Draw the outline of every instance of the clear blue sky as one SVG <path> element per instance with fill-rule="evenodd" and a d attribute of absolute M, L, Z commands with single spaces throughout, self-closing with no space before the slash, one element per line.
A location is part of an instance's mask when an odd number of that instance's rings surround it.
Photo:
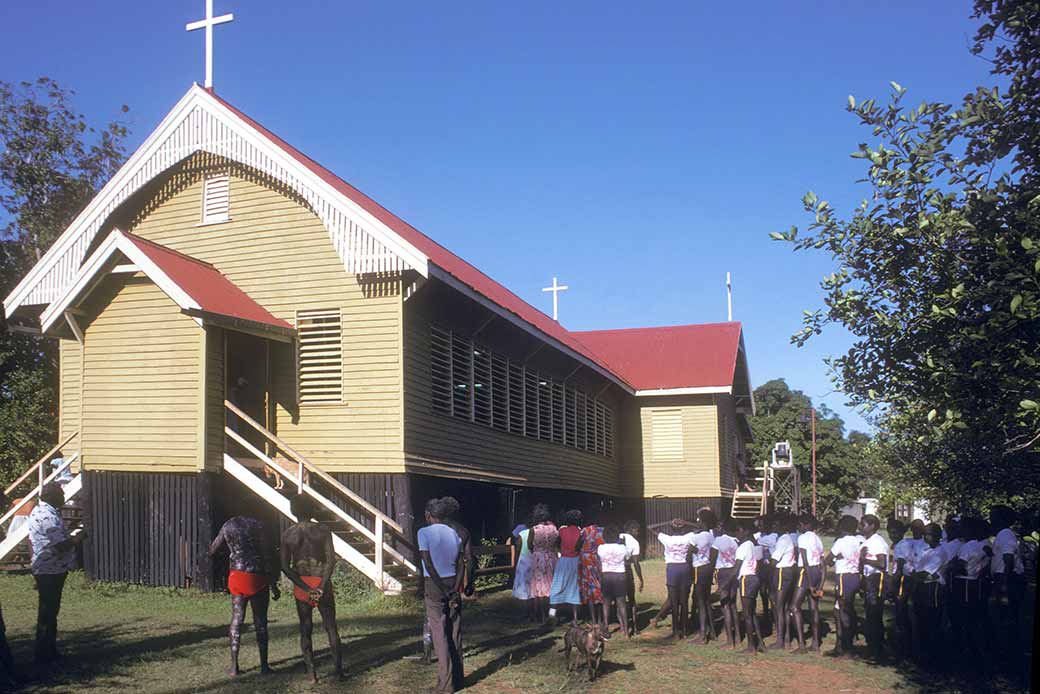
<path fill-rule="evenodd" d="M 235 22 L 216 28 L 215 87 L 225 98 L 428 234 L 548 313 L 551 298 L 539 290 L 555 275 L 572 288 L 561 297 L 561 321 L 572 330 L 725 321 L 725 271 L 733 272 L 735 318 L 744 322 L 753 382 L 781 377 L 842 414 L 853 428 L 865 425 L 832 390 L 822 358 L 844 350 L 849 338 L 835 331 L 800 350 L 788 344 L 804 309 L 819 304 L 818 279 L 832 270 L 826 258 L 795 254 L 767 234 L 806 221 L 799 199 L 810 188 L 845 211 L 866 194 L 855 182 L 862 169 L 846 155 L 869 136 L 844 109 L 847 96 L 886 98 L 890 79 L 908 87 L 910 99 L 954 100 L 976 84 L 991 83 L 986 64 L 970 55 L 969 1 L 843 3 L 791 2 L 505 2 L 431 3 L 215 0 L 215 13 L 235 12 Z M 118 117 L 125 102 L 135 147 L 195 80 L 203 80 L 203 35 L 183 28 L 204 14 L 204 0 L 98 0 L 94 2 L 6 0 L 0 8 L 0 80 L 14 81 L 47 75 L 78 92 L 77 105 L 95 123 Z"/>

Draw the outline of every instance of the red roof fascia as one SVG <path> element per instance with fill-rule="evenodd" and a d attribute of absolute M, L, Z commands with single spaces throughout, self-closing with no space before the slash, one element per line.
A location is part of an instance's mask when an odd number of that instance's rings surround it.
<path fill-rule="evenodd" d="M 737 322 L 649 328 L 573 332 L 575 336 L 616 369 L 619 374 L 637 390 L 649 390 L 702 387 L 725 387 L 733 385 L 741 336 L 741 324 Z"/>
<path fill-rule="evenodd" d="M 613 369 L 556 321 L 532 306 L 478 269 L 465 261 L 383 207 L 371 198 L 289 144 L 215 93 L 212 89 L 206 89 L 211 96 L 306 168 L 367 211 L 421 252 L 433 263 L 460 281 L 502 308 L 509 311 L 537 329 L 624 380 L 623 376 Z"/>
<path fill-rule="evenodd" d="M 278 319 L 257 303 L 212 265 L 129 233 L 122 232 L 128 239 L 172 280 L 175 284 L 198 304 L 202 311 L 267 325 L 292 331 L 292 326 L 284 320 Z"/>

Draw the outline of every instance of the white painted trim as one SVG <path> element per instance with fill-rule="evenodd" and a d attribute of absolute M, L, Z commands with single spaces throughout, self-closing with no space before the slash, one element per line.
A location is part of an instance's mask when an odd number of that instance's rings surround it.
<path fill-rule="evenodd" d="M 76 319 L 69 311 L 65 311 L 64 316 L 74 335 L 79 344 L 82 345 L 84 341 L 83 333 Z"/>
<path fill-rule="evenodd" d="M 113 267 L 110 272 L 114 274 L 123 273 L 128 273 L 132 274 L 141 271 L 137 265 L 130 263 L 126 263 L 124 264 L 120 264 Z"/>
<path fill-rule="evenodd" d="M 521 329 L 558 349 L 591 369 L 630 394 L 635 392 L 630 386 L 608 370 L 561 342 L 547 334 L 514 313 L 487 298 L 452 275 L 434 264 L 429 263 L 429 275 L 440 280 L 504 318 Z"/>
<path fill-rule="evenodd" d="M 112 231 L 103 243 L 87 261 L 76 276 L 72 284 L 55 302 L 51 303 L 41 316 L 41 329 L 45 334 L 72 305 L 81 296 L 100 279 L 99 274 L 106 262 L 118 251 L 129 259 L 172 300 L 183 310 L 201 310 L 200 306 L 127 237 L 117 229 Z M 195 316 L 194 320 L 201 326 L 203 321 Z"/>
<path fill-rule="evenodd" d="M 151 180 L 195 152 L 207 151 L 267 173 L 302 195 L 325 225 L 334 246 L 349 272 L 360 274 L 371 272 L 397 272 L 411 268 L 423 276 L 427 275 L 427 259 L 424 254 L 350 198 L 336 189 L 221 103 L 212 94 L 194 84 L 144 142 L 63 233 L 43 257 L 4 300 L 5 314 L 10 315 L 22 304 L 46 304 L 58 297 L 76 274 L 91 243 L 112 211 Z"/>
<path fill-rule="evenodd" d="M 634 392 L 637 397 L 662 396 L 683 395 L 712 394 L 732 394 L 732 386 L 706 386 L 704 387 L 668 388 L 662 389 L 638 390 Z"/>

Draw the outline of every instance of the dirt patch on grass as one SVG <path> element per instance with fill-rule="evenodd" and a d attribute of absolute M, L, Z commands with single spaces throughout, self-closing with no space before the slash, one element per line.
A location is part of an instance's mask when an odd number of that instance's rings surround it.
<path fill-rule="evenodd" d="M 826 665 L 801 662 L 788 669 L 798 673 L 791 677 L 778 677 L 778 671 L 774 663 L 764 660 L 756 661 L 750 657 L 748 664 L 729 664 L 717 663 L 706 665 L 702 671 L 705 676 L 711 680 L 728 681 L 739 681 L 745 683 L 749 691 L 767 691 L 773 694 L 807 694 L 840 692 L 844 694 L 878 694 L 892 689 L 867 686 L 855 675 L 833 669 L 833 665 Z"/>

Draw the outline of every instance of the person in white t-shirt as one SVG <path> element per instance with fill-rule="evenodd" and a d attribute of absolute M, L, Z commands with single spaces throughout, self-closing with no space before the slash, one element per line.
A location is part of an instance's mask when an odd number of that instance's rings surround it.
<path fill-rule="evenodd" d="M 771 554 L 774 580 L 773 588 L 775 643 L 769 648 L 783 651 L 787 647 L 791 621 L 790 617 L 799 574 L 796 532 L 798 519 L 791 513 L 777 514 L 777 528 L 780 533 Z"/>
<path fill-rule="evenodd" d="M 891 545 L 887 568 L 888 595 L 894 603 L 895 631 L 899 652 L 904 655 L 909 655 L 912 643 L 909 602 L 911 590 L 910 584 L 913 567 L 912 560 L 917 551 L 918 541 L 905 537 L 906 527 L 902 521 L 892 518 L 888 520 L 887 531 Z"/>
<path fill-rule="evenodd" d="M 601 588 L 604 596 L 608 625 L 609 623 L 609 611 L 612 603 L 616 608 L 621 630 L 627 638 L 632 638 L 628 626 L 628 614 L 626 576 L 626 565 L 633 556 L 632 550 L 620 537 L 620 527 L 615 524 L 608 524 L 603 533 L 604 543 L 598 546 L 597 553 L 601 567 Z"/>
<path fill-rule="evenodd" d="M 759 525 L 761 532 L 756 539 L 757 544 L 761 548 L 766 561 L 760 562 L 758 567 L 760 583 L 760 593 L 763 609 L 763 615 L 765 619 L 771 619 L 773 615 L 772 608 L 772 596 L 775 583 L 773 579 L 774 570 L 770 561 L 778 536 L 774 529 L 774 516 L 766 514 L 759 518 Z"/>
<path fill-rule="evenodd" d="M 729 646 L 735 648 L 738 643 L 737 613 L 736 609 L 737 587 L 736 553 L 738 544 L 733 536 L 736 529 L 736 520 L 729 518 L 723 522 L 721 532 L 715 538 L 710 553 L 710 560 L 716 570 L 716 579 L 724 620 L 724 626 Z"/>
<path fill-rule="evenodd" d="M 865 631 L 868 649 L 875 658 L 883 656 L 883 642 L 884 638 L 883 615 L 885 583 L 889 546 L 885 539 L 880 534 L 880 521 L 874 514 L 866 514 L 860 522 L 860 531 L 865 540 L 860 551 L 860 563 L 863 576 Z"/>
<path fill-rule="evenodd" d="M 1022 644 L 1020 616 L 1022 611 L 1026 589 L 1025 569 L 1022 542 L 1013 527 L 1018 521 L 1017 515 L 1009 506 L 1000 505 L 992 507 L 990 514 L 991 528 L 997 531 L 993 546 L 993 556 L 991 569 L 994 585 L 994 595 L 999 606 L 1000 626 L 1000 637 L 1007 651 L 1017 653 L 1021 651 Z"/>
<path fill-rule="evenodd" d="M 629 627 L 630 635 L 635 635 L 637 631 L 636 618 L 636 579 L 638 579 L 638 592 L 643 593 L 644 583 L 640 562 L 641 552 L 641 546 L 637 538 L 640 533 L 640 524 L 634 520 L 625 522 L 624 529 L 620 536 L 625 545 L 631 550 L 632 556 L 630 560 L 626 565 L 626 587 L 629 612 Z"/>
<path fill-rule="evenodd" d="M 862 540 L 857 534 L 857 518 L 846 514 L 839 521 L 837 527 L 838 537 L 824 558 L 824 564 L 834 564 L 837 584 L 837 634 L 838 638 L 835 648 L 835 655 L 840 656 L 850 654 L 857 626 L 857 619 L 855 609 L 855 596 L 860 586 L 860 555 Z"/>
<path fill-rule="evenodd" d="M 963 541 L 953 562 L 953 584 L 950 601 L 958 606 L 959 619 L 955 629 L 963 648 L 979 656 L 983 654 L 983 627 L 986 605 L 983 599 L 982 582 L 984 576 L 990 569 L 993 551 L 985 543 L 987 533 L 985 523 L 981 518 L 966 517 L 960 522 Z"/>
<path fill-rule="evenodd" d="M 735 557 L 737 564 L 738 588 L 745 625 L 747 644 L 746 652 L 751 653 L 764 652 L 762 637 L 759 630 L 755 612 L 759 580 L 757 573 L 757 567 L 762 554 L 760 548 L 753 542 L 751 524 L 745 521 L 738 524 L 736 531 L 736 539 L 739 544 Z"/>
<path fill-rule="evenodd" d="M 663 545 L 666 567 L 666 582 L 672 617 L 672 636 L 677 639 L 684 639 L 687 632 L 689 594 L 692 582 L 692 574 L 690 556 L 693 546 L 693 532 L 689 532 L 687 523 L 681 519 L 674 519 L 671 523 L 668 533 L 658 533 L 658 541 Z"/>
<path fill-rule="evenodd" d="M 698 528 L 693 538 L 694 552 L 691 559 L 693 580 L 693 601 L 699 624 L 699 634 L 696 642 L 703 644 L 718 638 L 711 613 L 711 594 L 714 571 L 714 563 L 711 559 L 711 550 L 715 540 L 714 529 L 718 527 L 718 517 L 711 508 L 705 507 L 697 511 Z"/>
<path fill-rule="evenodd" d="M 805 652 L 802 606 L 808 597 L 812 619 L 813 649 L 818 652 L 821 646 L 819 603 L 823 593 L 823 589 L 826 578 L 826 570 L 823 562 L 824 550 L 822 541 L 817 533 L 818 521 L 812 514 L 806 513 L 800 519 L 800 532 L 797 548 L 800 566 L 798 584 L 793 603 L 793 608 L 799 652 Z"/>
<path fill-rule="evenodd" d="M 936 523 L 930 523 L 924 527 L 923 540 L 926 548 L 917 555 L 912 568 L 913 576 L 912 586 L 913 596 L 912 601 L 916 629 L 913 643 L 916 650 L 930 660 L 935 661 L 942 657 L 943 636 L 941 619 L 944 596 L 943 584 L 946 571 L 946 558 L 941 542 L 942 529 Z"/>

